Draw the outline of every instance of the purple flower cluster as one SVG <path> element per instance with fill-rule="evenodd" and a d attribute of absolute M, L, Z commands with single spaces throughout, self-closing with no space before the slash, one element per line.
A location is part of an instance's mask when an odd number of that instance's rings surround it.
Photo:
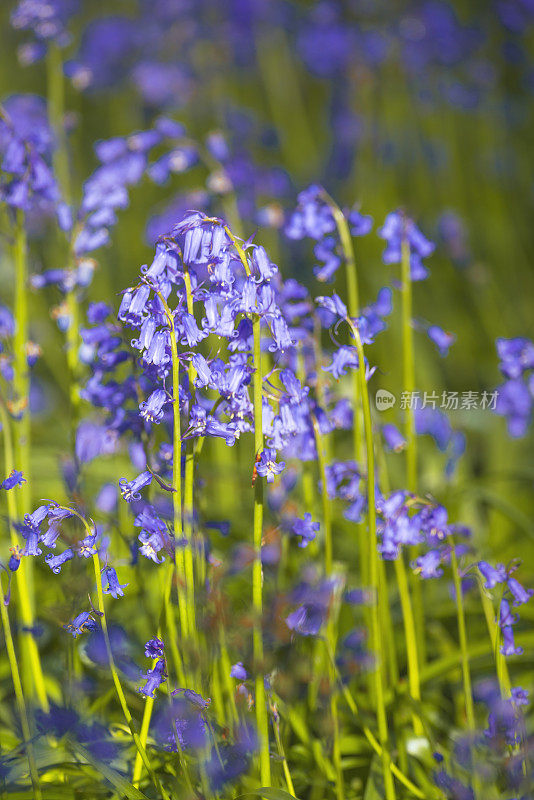
<path fill-rule="evenodd" d="M 2 176 L 0 180 L 0 201 L 4 202 L 10 209 L 36 213 L 49 213 L 56 211 L 61 225 L 65 218 L 65 206 L 60 201 L 60 195 L 51 164 L 54 141 L 47 119 L 46 105 L 43 99 L 34 95 L 14 95 L 5 101 L 0 112 L 0 153 Z"/>
<path fill-rule="evenodd" d="M 523 437 L 527 431 L 532 417 L 532 408 L 534 401 L 534 344 L 531 340 L 521 337 L 511 339 L 499 338 L 496 342 L 497 351 L 500 361 L 499 367 L 506 380 L 498 389 L 495 413 L 505 417 L 509 434 L 515 438 Z"/>
<path fill-rule="evenodd" d="M 300 240 L 304 238 L 310 238 L 315 241 L 314 253 L 319 263 L 314 269 L 314 273 L 319 281 L 326 282 L 331 282 L 342 262 L 342 256 L 339 251 L 339 239 L 336 233 L 337 226 L 332 204 L 323 188 L 318 185 L 311 185 L 299 194 L 297 207 L 291 215 L 285 228 L 286 237 L 295 240 Z M 373 222 L 371 217 L 362 215 L 356 208 L 348 212 L 347 219 L 353 236 L 363 236 L 370 232 Z"/>

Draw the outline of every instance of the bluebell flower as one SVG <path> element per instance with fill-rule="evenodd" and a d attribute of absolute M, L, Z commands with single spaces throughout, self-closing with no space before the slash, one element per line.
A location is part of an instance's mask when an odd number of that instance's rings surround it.
<path fill-rule="evenodd" d="M 258 475 L 266 478 L 268 483 L 272 483 L 275 477 L 281 473 L 285 467 L 285 462 L 276 463 L 276 451 L 272 448 L 267 448 L 262 451 L 261 455 L 256 467 Z"/>
<path fill-rule="evenodd" d="M 354 236 L 362 236 L 367 234 L 371 231 L 373 224 L 373 219 L 370 215 L 362 215 L 358 209 L 352 209 L 348 216 L 348 220 L 350 227 L 351 234 Z"/>
<path fill-rule="evenodd" d="M 150 658 L 154 659 L 159 658 L 163 658 L 164 654 L 164 644 L 162 640 L 156 637 L 154 637 L 146 642 L 145 647 L 145 655 Z"/>
<path fill-rule="evenodd" d="M 384 264 L 400 263 L 402 259 L 402 244 L 404 240 L 408 243 L 410 251 L 410 258 L 411 278 L 414 282 L 427 278 L 428 272 L 422 260 L 433 253 L 435 245 L 427 239 L 417 227 L 414 222 L 399 211 L 389 213 L 383 225 L 378 231 L 378 235 L 386 241 L 387 245 L 383 255 Z"/>
<path fill-rule="evenodd" d="M 147 422 L 154 423 L 159 423 L 164 417 L 163 406 L 169 402 L 168 395 L 164 389 L 155 389 L 145 402 L 144 400 L 140 405 L 140 414 Z"/>
<path fill-rule="evenodd" d="M 128 503 L 141 498 L 140 490 L 150 484 L 152 480 L 152 473 L 148 471 L 144 471 L 132 481 L 128 482 L 124 479 L 119 480 L 119 485 L 122 496 Z"/>
<path fill-rule="evenodd" d="M 257 736 L 250 726 L 242 725 L 237 732 L 236 738 L 234 742 L 223 741 L 217 748 L 213 747 L 210 757 L 206 765 L 206 770 L 212 789 L 216 792 L 221 792 L 225 786 L 238 780 L 240 776 L 246 773 L 250 766 L 252 756 L 257 749 Z"/>
<path fill-rule="evenodd" d="M 515 438 L 519 438 L 524 436 L 530 424 L 532 417 L 532 408 L 534 403 L 533 396 L 528 385 L 521 379 L 512 379 L 507 381 L 502 385 L 498 389 L 495 411 L 496 414 L 506 417 L 509 435 Z"/>
<path fill-rule="evenodd" d="M 396 426 L 392 424 L 386 424 L 382 426 L 382 431 L 387 447 L 395 452 L 399 452 L 405 448 L 406 444 L 406 440 L 401 434 Z"/>
<path fill-rule="evenodd" d="M 97 552 L 96 543 L 97 538 L 98 534 L 95 530 L 95 533 L 88 535 L 78 542 L 77 551 L 79 556 L 85 558 L 91 558 Z"/>
<path fill-rule="evenodd" d="M 302 519 L 298 518 L 293 521 L 291 529 L 294 534 L 301 537 L 299 543 L 299 547 L 307 547 L 310 542 L 314 540 L 318 531 L 320 526 L 318 522 L 312 522 L 312 515 L 307 511 Z"/>
<path fill-rule="evenodd" d="M 423 579 L 438 578 L 443 575 L 443 570 L 440 565 L 442 561 L 442 554 L 440 550 L 434 549 L 418 557 L 412 566 L 415 573 L 420 575 Z"/>
<path fill-rule="evenodd" d="M 241 681 L 247 680 L 248 676 L 247 672 L 243 666 L 242 662 L 237 662 L 236 664 L 232 665 L 230 673 L 231 677 L 233 677 Z"/>
<path fill-rule="evenodd" d="M 11 553 L 10 557 L 8 561 L 8 569 L 12 572 L 18 571 L 23 554 L 23 553 L 19 546 L 15 546 L 11 548 L 10 547 Z"/>
<path fill-rule="evenodd" d="M 503 643 L 500 649 L 501 653 L 506 656 L 515 655 L 521 655 L 523 652 L 523 648 L 515 645 L 513 626 L 504 626 L 502 629 Z"/>
<path fill-rule="evenodd" d="M 45 556 L 45 560 L 55 574 L 59 574 L 64 563 L 74 558 L 74 553 L 72 549 L 68 548 L 60 554 L 56 556 L 50 553 Z"/>
<path fill-rule="evenodd" d="M 13 469 L 8 477 L 4 479 L 2 483 L 0 483 L 0 488 L 7 490 L 11 489 L 26 482 L 22 472 L 15 469 Z"/>
<path fill-rule="evenodd" d="M 505 566 L 502 564 L 498 564 L 493 567 L 485 561 L 479 561 L 478 566 L 479 570 L 485 579 L 485 583 L 484 585 L 486 589 L 492 589 L 496 586 L 505 582 L 507 578 L 507 572 Z"/>
<path fill-rule="evenodd" d="M 430 325 L 427 329 L 427 335 L 436 345 L 441 356 L 447 356 L 449 349 L 456 339 L 455 335 L 445 331 L 436 325 Z"/>
<path fill-rule="evenodd" d="M 153 668 L 148 670 L 143 676 L 146 680 L 145 686 L 139 688 L 138 691 L 147 697 L 153 698 L 155 690 L 164 682 L 167 680 L 167 676 L 165 668 L 165 662 L 161 657 L 156 663 Z"/>
<path fill-rule="evenodd" d="M 515 578 L 509 577 L 507 580 L 507 586 L 513 597 L 514 598 L 513 603 L 514 606 L 519 606 L 526 603 L 534 595 L 534 591 L 530 589 L 525 589 Z"/>
<path fill-rule="evenodd" d="M 102 576 L 102 582 L 105 594 L 111 594 L 116 599 L 121 596 L 124 596 L 123 588 L 127 588 L 128 584 L 120 584 L 115 569 L 111 567 L 108 567 L 104 569 Z M 105 581 L 107 581 L 107 586 L 105 586 Z"/>
<path fill-rule="evenodd" d="M 170 704 L 165 703 L 155 717 L 153 728 L 155 741 L 167 750 L 175 752 L 179 749 L 183 751 L 200 750 L 205 747 L 208 735 L 208 729 L 200 709 L 192 705 L 183 698 L 173 697 Z"/>
<path fill-rule="evenodd" d="M 98 626 L 93 616 L 94 610 L 90 612 L 82 612 L 78 615 L 69 623 L 65 626 L 68 631 L 71 632 L 73 637 L 76 638 L 84 632 L 98 630 Z"/>
<path fill-rule="evenodd" d="M 331 364 L 323 368 L 324 371 L 331 372 L 333 377 L 338 380 L 347 373 L 347 368 L 356 369 L 358 368 L 358 354 L 355 347 L 342 345 L 333 354 Z"/>
<path fill-rule="evenodd" d="M 499 357 L 500 361 L 499 367 L 504 376 L 510 379 L 515 379 L 521 377 L 525 371 L 534 369 L 534 343 L 528 339 L 523 337 L 511 338 L 513 339 L 497 338 L 496 343 L 497 353 Z"/>

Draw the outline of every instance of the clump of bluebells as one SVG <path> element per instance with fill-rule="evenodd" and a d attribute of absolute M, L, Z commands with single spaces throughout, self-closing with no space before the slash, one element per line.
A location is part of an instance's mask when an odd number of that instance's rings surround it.
<path fill-rule="evenodd" d="M 56 764 L 68 765 L 86 796 L 97 791 L 84 777 L 92 770 L 111 792 L 127 796 L 212 798 L 259 792 L 295 797 L 332 797 L 527 798 L 532 792 L 529 681 L 518 660 L 532 645 L 523 628 L 532 594 L 520 563 L 479 560 L 480 527 L 457 524 L 456 468 L 468 441 L 426 392 L 382 419 L 370 401 L 375 383 L 401 352 L 405 363 L 412 328 L 424 331 L 441 357 L 447 356 L 457 336 L 406 311 L 412 283 L 427 280 L 434 244 L 402 209 L 389 213 L 377 231 L 388 282 L 361 303 L 353 238 L 371 235 L 374 220 L 357 206 L 344 209 L 316 182 L 299 193 L 294 210 L 283 210 L 292 183 L 283 169 L 254 162 L 255 138 L 277 137 L 236 111 L 229 132 L 211 131 L 198 142 L 166 111 L 184 105 L 204 83 L 202 46 L 213 22 L 198 24 L 190 4 L 140 2 L 140 17 L 95 17 L 64 67 L 75 89 L 97 93 L 130 79 L 137 87 L 151 121 L 141 130 L 96 142 L 97 167 L 66 204 L 55 171 L 64 119 L 49 121 L 54 105 L 31 95 L 10 97 L 0 108 L 0 203 L 13 233 L 40 232 L 39 253 L 46 251 L 46 226 L 58 222 L 65 258 L 40 256 L 41 268 L 28 279 L 19 267 L 15 304 L 20 318 L 0 304 L 0 405 L 5 464 L 0 483 L 8 536 L 0 556 L 2 622 L 20 729 L 6 706 L 3 724 L 10 729 L 0 768 L 6 795 L 30 787 L 72 796 Z M 61 330 L 70 333 L 72 458 L 62 462 L 65 501 L 37 499 L 26 454 L 20 417 L 30 418 L 30 398 L 17 396 L 22 371 L 27 382 L 40 350 L 32 341 L 19 342 L 28 289 L 55 286 L 68 300 L 51 311 Z M 360 70 L 390 59 L 390 38 L 397 36 L 407 71 L 455 63 L 478 48 L 479 37 L 441 3 L 423 4 L 386 37 L 341 23 L 338 7 L 327 1 L 312 12 L 294 50 L 322 81 L 351 64 Z M 155 251 L 117 298 L 94 296 L 92 254 L 107 245 L 134 188 L 147 180 L 161 188 L 199 167 L 209 174 L 201 191 L 183 190 L 148 228 Z M 11 25 L 33 36 L 18 52 L 23 63 L 60 58 L 81 5 L 73 0 L 21 0 L 11 14 Z M 526 436 L 532 411 L 534 346 L 527 338 L 496 340 L 504 384 L 497 390 L 495 412 L 505 417 L 511 437 Z M 265 9 L 253 7 L 237 21 L 208 2 L 204 10 L 228 39 L 220 57 L 251 65 Z M 262 245 L 262 232 L 243 238 L 250 222 L 281 229 L 288 240 L 312 239 L 314 263 L 303 260 L 305 283 L 298 282 Z M 428 491 L 426 455 L 414 480 L 402 467 L 427 435 L 446 456 L 447 495 L 435 499 Z M 357 137 L 357 120 L 340 105 L 341 86 L 332 103 L 338 169 Z M 448 219 L 442 234 L 459 264 L 469 259 L 458 220 Z M 291 37 L 302 10 L 274 4 Z M 86 293 L 92 297 L 80 327 L 76 307 Z M 193 57 L 197 71 L 176 62 L 177 51 Z M 376 359 L 376 340 L 395 355 Z M 402 337 L 392 313 L 401 304 Z M 508 25 L 518 16 L 501 3 Z M 332 292 L 318 294 L 312 276 Z M 191 197 L 205 210 L 188 211 Z M 483 616 L 488 638 L 477 635 Z M 19 263 L 27 244 L 18 238 Z M 42 763 L 53 748 L 54 764 Z"/>

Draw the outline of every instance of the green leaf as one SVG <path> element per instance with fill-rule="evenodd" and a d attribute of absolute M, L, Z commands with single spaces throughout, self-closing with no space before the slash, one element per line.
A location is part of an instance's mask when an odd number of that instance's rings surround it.
<path fill-rule="evenodd" d="M 252 792 L 245 793 L 237 796 L 234 800 L 244 800 L 255 797 L 265 798 L 265 800 L 299 800 L 286 791 L 281 789 L 270 787 L 261 787 Z"/>
<path fill-rule="evenodd" d="M 73 749 L 96 770 L 101 775 L 107 779 L 120 794 L 132 800 L 147 800 L 146 795 L 136 788 L 118 772 L 103 762 L 93 758 L 90 752 L 80 745 L 76 743 L 72 743 Z"/>

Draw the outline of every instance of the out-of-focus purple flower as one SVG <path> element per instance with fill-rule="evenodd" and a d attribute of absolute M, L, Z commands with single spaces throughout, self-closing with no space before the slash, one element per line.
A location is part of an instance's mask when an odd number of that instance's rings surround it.
<path fill-rule="evenodd" d="M 306 512 L 302 519 L 298 518 L 293 521 L 291 528 L 292 532 L 297 536 L 300 536 L 299 546 L 303 548 L 307 547 L 309 543 L 315 539 L 316 535 L 319 530 L 320 526 L 318 522 L 313 522 L 311 513 Z"/>
<path fill-rule="evenodd" d="M 423 263 L 423 259 L 431 255 L 436 246 L 426 238 L 412 220 L 399 211 L 389 213 L 383 225 L 378 231 L 378 235 L 386 241 L 387 245 L 383 255 L 384 264 L 391 264 L 400 263 L 402 259 L 402 245 L 405 241 L 409 247 L 410 256 L 411 280 L 416 281 L 425 279 L 428 275 L 428 271 Z"/>
<path fill-rule="evenodd" d="M 395 452 L 400 452 L 406 447 L 406 441 L 396 426 L 392 424 L 386 424 L 382 426 L 382 431 L 387 447 Z"/>
<path fill-rule="evenodd" d="M 434 343 L 436 345 L 441 356 L 446 356 L 451 346 L 455 341 L 456 338 L 454 334 L 445 331 L 436 325 L 430 325 L 427 330 L 427 335 Z"/>

